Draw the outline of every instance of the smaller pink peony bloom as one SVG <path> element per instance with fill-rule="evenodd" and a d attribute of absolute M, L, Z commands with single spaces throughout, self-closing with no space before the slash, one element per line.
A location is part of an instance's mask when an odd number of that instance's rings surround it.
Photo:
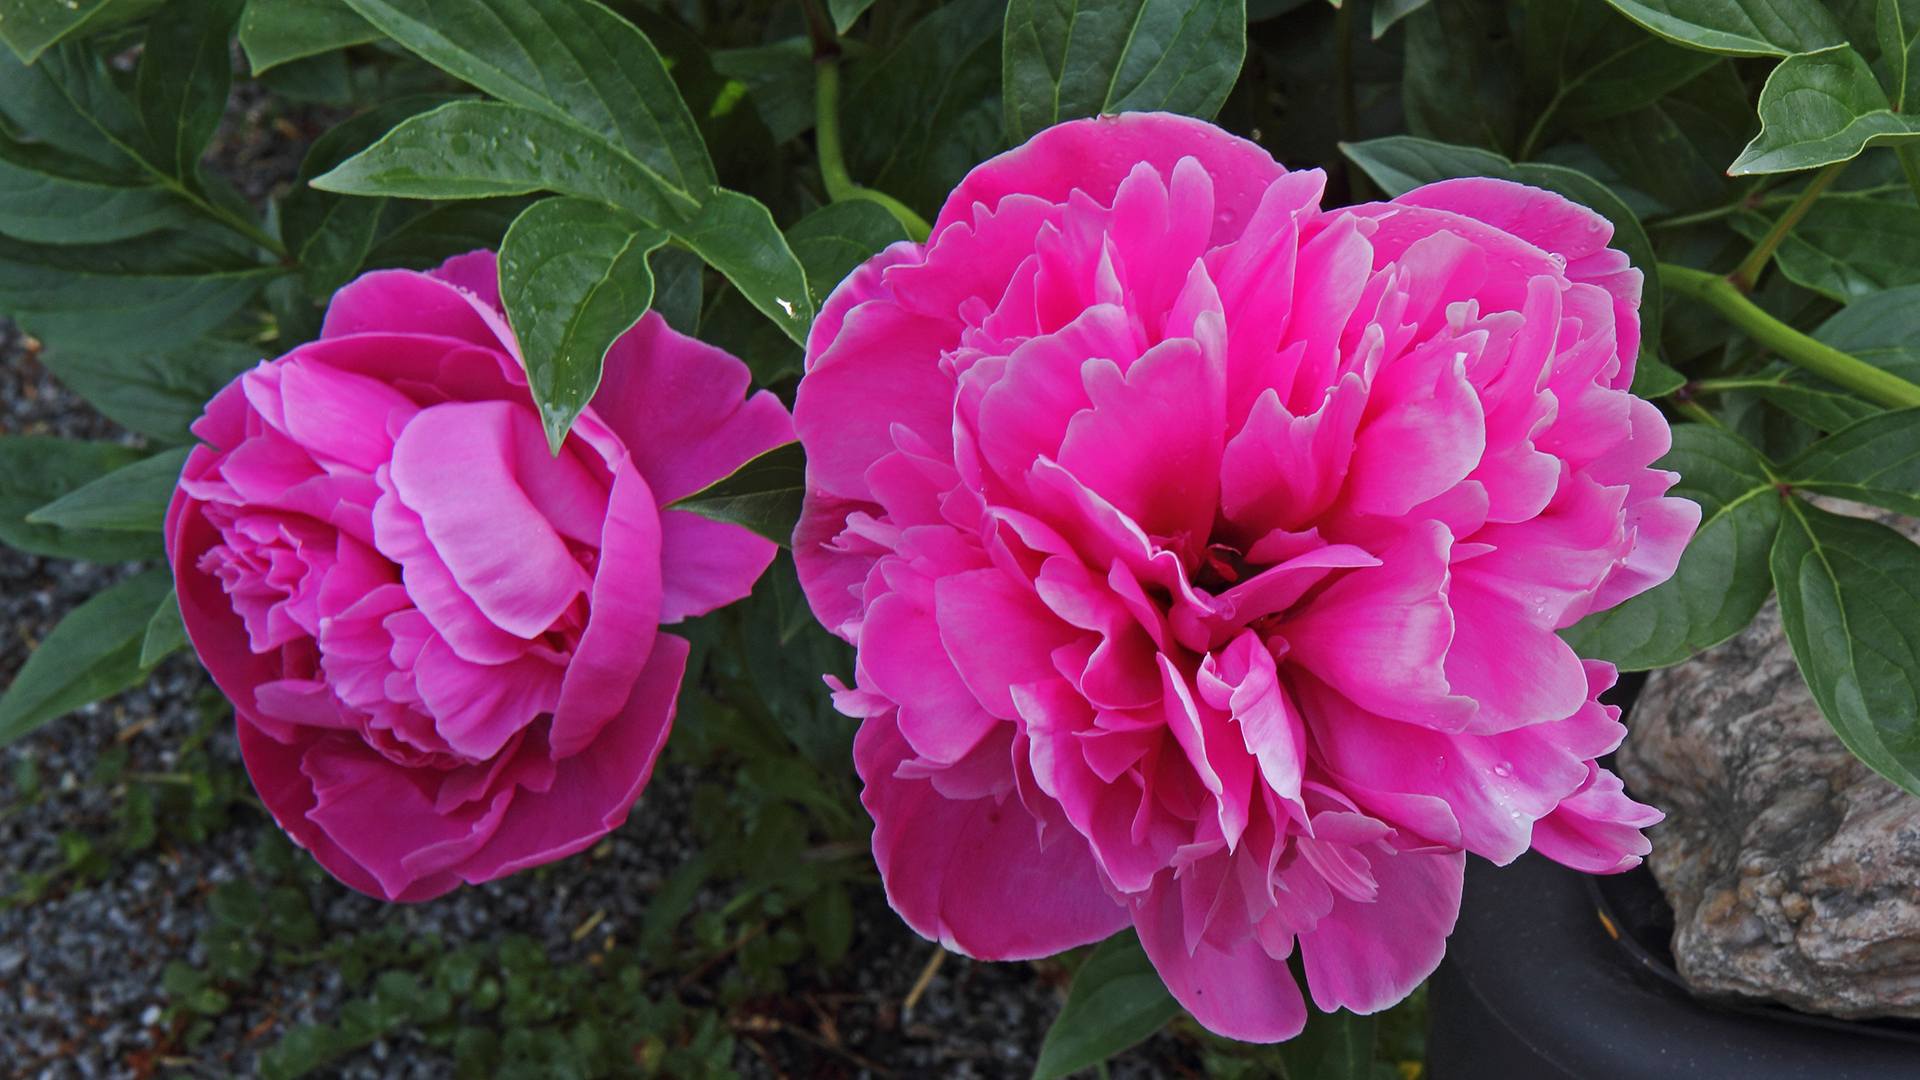
<path fill-rule="evenodd" d="M 734 357 L 672 331 L 652 312 L 613 345 L 599 389 L 556 456 L 550 452 L 498 294 L 494 254 L 480 250 L 427 273 L 385 271 L 366 274 L 334 295 L 320 339 L 243 374 L 210 401 L 167 515 L 166 537 L 185 624 L 203 662 L 236 707 L 242 751 L 255 787 L 281 827 L 345 884 L 388 900 L 418 901 L 581 851 L 623 821 L 647 781 L 669 728 L 689 646 L 658 628 L 745 597 L 777 548 L 745 530 L 663 507 L 792 437 L 790 417 L 769 393 L 746 398 L 750 372 Z"/>
<path fill-rule="evenodd" d="M 857 648 L 857 685 L 836 694 L 842 710 L 865 719 L 854 748 L 890 902 L 919 933 L 977 958 L 1033 958 L 1099 939 L 1130 923 L 1175 997 L 1210 1029 L 1242 1040 L 1275 1041 L 1300 1032 L 1307 1010 L 1287 962 L 1295 951 L 1319 1008 L 1373 1012 L 1400 999 L 1436 967 L 1457 914 L 1466 850 L 1505 864 L 1530 848 L 1585 871 L 1624 870 L 1649 850 L 1638 829 L 1659 818 L 1593 763 L 1623 737 L 1617 709 L 1598 703 L 1615 670 L 1577 657 L 1554 632 L 1668 578 L 1699 518 L 1697 505 L 1663 495 L 1677 477 L 1649 467 L 1670 445 L 1660 412 L 1627 392 L 1639 346 L 1640 274 L 1608 243 L 1608 221 L 1551 193 L 1486 178 L 1435 183 L 1390 202 L 1322 212 L 1319 171 L 1289 173 L 1257 147 L 1203 122 L 1162 114 L 1130 114 L 1062 124 L 972 171 L 944 205 L 927 244 L 897 243 L 844 281 L 813 323 L 794 421 L 810 463 L 795 556 L 814 613 Z"/>

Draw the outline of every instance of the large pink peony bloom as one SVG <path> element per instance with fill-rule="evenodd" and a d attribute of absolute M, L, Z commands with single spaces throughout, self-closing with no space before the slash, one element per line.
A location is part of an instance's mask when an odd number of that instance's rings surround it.
<path fill-rule="evenodd" d="M 420 900 L 580 851 L 623 821 L 648 779 L 671 720 L 689 646 L 657 628 L 744 597 L 777 549 L 743 530 L 661 507 L 727 474 L 751 456 L 792 438 L 789 415 L 770 394 L 743 400 L 750 374 L 736 358 L 675 333 L 652 313 L 613 346 L 601 386 L 557 456 L 550 453 L 498 296 L 493 253 L 476 251 L 431 273 L 371 272 L 335 294 L 320 339 L 240 376 L 210 402 L 168 513 L 167 540 L 186 626 L 203 662 L 235 705 L 248 773 L 279 825 L 347 885 L 392 900 Z"/>
<path fill-rule="evenodd" d="M 1320 172 L 1288 173 L 1255 146 L 1189 118 L 1133 113 L 1064 124 L 975 169 L 945 203 L 928 245 L 896 244 L 840 285 L 814 324 L 794 419 L 809 458 L 807 506 L 795 550 L 813 611 L 858 649 L 858 687 L 837 694 L 842 709 L 865 718 L 855 748 L 891 904 L 922 934 L 979 958 L 1030 958 L 1101 938 L 1131 922 L 1174 995 L 1213 1031 L 1268 1042 L 1299 1032 L 1305 1005 L 1284 961 L 1296 947 L 1317 1005 L 1371 1013 L 1401 998 L 1436 966 L 1457 913 L 1465 850 L 1506 863 L 1530 847 L 1585 871 L 1624 870 L 1648 849 L 1637 829 L 1659 818 L 1592 762 L 1622 738 L 1616 710 L 1596 702 L 1614 669 L 1579 659 L 1553 631 L 1668 578 L 1699 516 L 1694 503 L 1661 497 L 1676 477 L 1647 468 L 1670 444 L 1661 414 L 1626 392 L 1637 350 L 1640 274 L 1612 249 L 1607 221 L 1550 193 L 1482 178 L 1435 184 L 1391 202 L 1322 213 Z"/>

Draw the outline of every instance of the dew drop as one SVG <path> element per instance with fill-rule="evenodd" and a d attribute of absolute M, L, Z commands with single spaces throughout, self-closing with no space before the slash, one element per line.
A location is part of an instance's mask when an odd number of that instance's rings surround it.
<path fill-rule="evenodd" d="M 1503 761 L 1496 763 L 1492 768 L 1493 775 L 1503 778 L 1507 778 L 1513 776 L 1513 766 L 1508 762 Z"/>
<path fill-rule="evenodd" d="M 1557 252 L 1548 252 L 1547 254 L 1549 259 L 1554 265 L 1558 269 L 1564 270 L 1567 262 L 1565 256 Z"/>

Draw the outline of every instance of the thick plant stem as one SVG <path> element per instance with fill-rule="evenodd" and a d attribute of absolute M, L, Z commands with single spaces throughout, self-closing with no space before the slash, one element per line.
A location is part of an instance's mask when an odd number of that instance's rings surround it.
<path fill-rule="evenodd" d="M 1796 331 L 1759 308 L 1728 279 L 1708 272 L 1665 263 L 1658 266 L 1663 287 L 1707 304 L 1764 347 L 1794 363 L 1887 408 L 1920 407 L 1920 387 Z"/>
<path fill-rule="evenodd" d="M 873 201 L 885 208 L 899 221 L 914 242 L 925 243 L 931 232 L 929 224 L 912 210 L 891 196 L 855 184 L 847 171 L 842 153 L 838 120 L 838 62 L 836 57 L 816 59 L 816 137 L 820 169 L 830 200 L 837 202 L 855 198 Z"/>
<path fill-rule="evenodd" d="M 1842 161 L 1828 165 L 1815 176 L 1798 198 L 1781 216 L 1727 280 L 1742 293 L 1750 292 L 1781 242 L 1843 170 L 1848 162 Z"/>
<path fill-rule="evenodd" d="M 1920 142 L 1903 142 L 1895 144 L 1896 156 L 1916 197 L 1916 201 L 1920 201 Z"/>

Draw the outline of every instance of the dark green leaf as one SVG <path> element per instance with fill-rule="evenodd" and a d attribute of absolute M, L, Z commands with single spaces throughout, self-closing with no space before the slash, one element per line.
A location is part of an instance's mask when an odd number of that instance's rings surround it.
<path fill-rule="evenodd" d="M 1668 666 L 1723 641 L 1747 627 L 1771 591 L 1765 568 L 1780 520 L 1782 500 L 1765 465 L 1751 445 L 1724 430 L 1698 423 L 1676 426 L 1671 450 L 1655 467 L 1678 470 L 1682 480 L 1667 494 L 1700 503 L 1703 519 L 1671 579 L 1612 608 L 1592 614 L 1560 633 L 1582 657 L 1611 661 L 1626 671 Z"/>
<path fill-rule="evenodd" d="M 739 467 L 732 474 L 699 491 L 670 503 L 665 509 L 687 511 L 718 521 L 739 525 L 786 547 L 799 520 L 804 485 L 805 453 L 799 442 L 791 442 L 764 452 Z"/>
<path fill-rule="evenodd" d="M 88 353 L 53 347 L 41 353 L 41 360 L 60 380 L 112 420 L 163 444 L 178 445 L 192 441 L 188 426 L 200 415 L 206 402 L 222 387 L 264 357 L 263 349 L 246 343 L 203 338 L 166 352 L 110 348 Z"/>
<path fill-rule="evenodd" d="M 780 730 L 807 759 L 827 770 L 845 769 L 858 723 L 838 712 L 822 676 L 832 674 L 847 684 L 853 679 L 853 649 L 815 622 L 806 600 L 790 553 L 783 549 L 759 581 L 742 609 L 741 630 L 746 666 L 754 688 Z"/>
<path fill-rule="evenodd" d="M 1044 1039 L 1032 1080 L 1053 1080 L 1094 1066 L 1150 1037 L 1181 1011 L 1143 949 L 1131 927 L 1108 938 L 1095 949 L 1075 975 L 1067 1001 Z"/>
<path fill-rule="evenodd" d="M 182 223 L 194 217 L 192 206 L 174 193 L 155 186 L 132 186 L 114 180 L 110 173 L 88 160 L 45 145 L 19 143 L 0 131 L 0 232 L 26 241 L 52 243 L 95 243 L 122 239 Z"/>
<path fill-rule="evenodd" d="M 132 341 L 144 348 L 163 348 L 195 338 L 226 320 L 280 269 L 262 265 L 239 253 L 213 246 L 189 233 L 168 231 L 140 239 L 93 245 L 40 245 L 21 243 L 0 235 L 0 308 L 31 333 L 51 343 L 76 348 L 123 349 Z"/>
<path fill-rule="evenodd" d="M 1371 24 L 1371 35 L 1376 40 L 1382 37 L 1393 24 L 1413 12 L 1427 5 L 1432 0 L 1374 0 Z"/>
<path fill-rule="evenodd" d="M 1881 75 L 1887 98 L 1897 112 L 1906 112 L 1920 104 L 1920 60 L 1914 53 L 1920 47 L 1920 4 L 1912 0 L 1878 0 L 1874 5 L 1874 38 L 1879 50 L 1875 71 Z M 1859 38 L 1851 38 L 1857 46 L 1864 45 Z"/>
<path fill-rule="evenodd" d="M 225 111 L 232 78 L 231 38 L 245 0 L 169 0 L 150 20 L 137 74 L 136 104 L 147 132 L 152 164 L 163 173 L 183 182 L 192 179 Z"/>
<path fill-rule="evenodd" d="M 258 891 L 247 881 L 230 881 L 217 886 L 208 898 L 208 911 L 218 923 L 251 930 L 265 919 L 265 909 Z"/>
<path fill-rule="evenodd" d="M 1520 70 L 1504 0 L 1436 0 L 1406 18 L 1406 57 L 1402 88 L 1407 130 L 1421 138 L 1482 148 L 1509 155 L 1518 151 L 1516 103 Z"/>
<path fill-rule="evenodd" d="M 1688 383 L 1686 376 L 1663 363 L 1644 351 L 1637 362 L 1630 392 L 1640 397 L 1651 399 L 1671 393 Z"/>
<path fill-rule="evenodd" d="M 1720 54 L 1784 56 L 1813 51 L 1845 42 L 1844 32 L 1831 14 L 1815 0 L 1608 0 L 1616 9 L 1654 33 L 1682 45 Z"/>
<path fill-rule="evenodd" d="M 348 46 L 379 40 L 384 36 L 342 0 L 248 0 L 238 35 L 254 75 L 281 64 Z"/>
<path fill-rule="evenodd" d="M 665 184 L 698 200 L 718 182 L 697 128 L 656 49 L 634 25 L 591 0 L 469 0 L 451 8 L 432 0 L 349 0 L 354 8 L 378 28 L 441 69 L 499 98 L 594 135 L 652 172 Z M 542 144 L 562 154 L 568 142 Z"/>
<path fill-rule="evenodd" d="M 808 295 L 806 272 L 789 247 L 766 207 L 751 197 L 721 188 L 712 191 L 699 213 L 687 221 L 670 223 L 672 233 L 705 261 L 726 276 L 738 290 L 794 342 L 804 345 L 815 307 Z"/>
<path fill-rule="evenodd" d="M 804 268 L 813 302 L 817 308 L 846 276 L 889 244 L 909 239 L 902 224 L 882 206 L 869 200 L 857 199 L 832 203 L 800 220 L 784 233 L 789 246 Z"/>
<path fill-rule="evenodd" d="M 182 446 L 124 466 L 50 502 L 27 515 L 29 524 L 49 525 L 64 529 L 96 529 L 158 532 L 163 525 L 168 502 L 190 448 Z"/>
<path fill-rule="evenodd" d="M 1837 432 L 1857 421 L 1882 412 L 1880 408 L 1847 394 L 1833 393 L 1787 382 L 1752 388 L 1762 399 L 1821 431 Z"/>
<path fill-rule="evenodd" d="M 1358 1016 L 1344 1009 L 1328 1015 L 1310 1007 L 1306 1027 L 1299 1036 L 1281 1045 L 1279 1053 L 1291 1076 L 1311 1077 L 1315 1080 L 1374 1080 L 1376 1016 Z"/>
<path fill-rule="evenodd" d="M 1011 0 L 1007 8 L 1003 36 L 1003 87 L 1008 137 L 1018 143 L 1048 126 L 1068 120 L 1123 111 L 1172 111 L 1211 120 L 1238 76 L 1245 48 L 1245 0 Z"/>
<path fill-rule="evenodd" d="M 611 345 L 646 313 L 653 296 L 653 280 L 646 256 L 669 239 L 666 233 L 633 216 L 587 200 L 562 197 L 535 202 L 510 228 L 500 250 L 501 296 L 522 351 L 532 392 L 552 447 L 557 451 L 574 419 L 585 408 L 599 384 L 604 356 Z"/>
<path fill-rule="evenodd" d="M 1782 242 L 1775 255 L 1779 270 L 1793 282 L 1846 304 L 1887 289 L 1920 284 L 1920 262 L 1913 259 L 1913 252 L 1920 249 L 1920 205 L 1865 199 L 1823 199 L 1816 202 Z M 1748 211 L 1732 218 L 1730 224 L 1745 236 L 1756 240 L 1770 228 L 1770 221 Z"/>
<path fill-rule="evenodd" d="M 830 968 L 844 958 L 851 944 L 854 928 L 853 912 L 846 886 L 836 883 L 821 889 L 808 903 L 804 915 L 807 932 L 821 966 Z"/>
<path fill-rule="evenodd" d="M 849 168 L 855 179 L 893 194 L 929 220 L 968 170 L 1005 146 L 1005 114 L 1001 88 L 1002 51 L 999 38 L 1007 0 L 954 0 L 918 22 L 885 57 L 848 66 L 844 101 L 862 103 L 860 108 L 843 110 L 842 120 Z"/>
<path fill-rule="evenodd" d="M 1640 310 L 1643 340 L 1650 343 L 1659 341 L 1663 306 L 1656 258 L 1651 242 L 1635 214 L 1604 185 L 1580 172 L 1562 166 L 1533 163 L 1513 163 L 1498 155 L 1469 147 L 1447 145 L 1405 136 L 1397 136 L 1354 144 L 1342 144 L 1341 150 L 1391 196 L 1397 196 L 1424 184 L 1457 177 L 1488 176 L 1546 189 L 1585 206 L 1609 220 L 1615 228 L 1610 244 L 1626 254 L 1643 275 L 1643 298 Z"/>
<path fill-rule="evenodd" d="M 1782 624 L 1813 697 L 1850 751 L 1883 776 L 1911 793 L 1920 794 L 1920 703 L 1913 681 L 1920 668 L 1920 547 L 1885 524 L 1832 514 L 1797 498 L 1789 499 L 1771 559 Z"/>
<path fill-rule="evenodd" d="M 32 436 L 0 436 L 0 542 L 36 554 L 58 558 L 80 558 L 104 563 L 155 557 L 163 553 L 158 536 L 93 530 L 73 531 L 26 523 L 25 516 L 41 506 L 100 477 L 140 459 L 140 452 L 117 444 Z"/>
<path fill-rule="evenodd" d="M 90 160 L 131 183 L 146 182 L 138 156 L 147 139 L 140 117 L 102 58 L 84 43 L 68 40 L 48 49 L 29 67 L 10 55 L 0 55 L 0 110 L 23 133 L 40 142 Z"/>
<path fill-rule="evenodd" d="M 139 662 L 146 631 L 158 603 L 173 588 L 170 572 L 163 567 L 136 575 L 106 589 L 67 615 L 31 654 L 0 701 L 0 746 L 9 743 L 57 717 L 136 683 L 145 673 Z"/>
<path fill-rule="evenodd" d="M 872 4 L 875 0 L 828 0 L 828 8 L 833 21 L 836 33 L 844 35 L 853 24 Z"/>
<path fill-rule="evenodd" d="M 1539 133 L 1566 125 L 1576 125 L 1641 109 L 1688 82 L 1719 61 L 1716 57 L 1677 46 L 1651 35 L 1617 13 L 1602 0 L 1527 0 L 1524 7 L 1525 29 L 1523 54 L 1528 82 L 1545 103 L 1531 145 L 1540 146 Z"/>
<path fill-rule="evenodd" d="M 711 54 L 712 63 L 719 73 L 744 83 L 759 114 L 776 144 L 793 139 L 813 127 L 815 122 L 815 67 L 810 43 L 805 36 L 797 36 L 771 45 L 749 48 L 719 50 Z"/>
<path fill-rule="evenodd" d="M 1920 139 L 1920 126 L 1892 109 L 1886 95 L 1866 60 L 1850 46 L 1841 45 L 1818 52 L 1793 56 L 1780 63 L 1769 76 L 1757 105 L 1763 129 L 1728 170 L 1733 175 L 1791 172 L 1853 159 L 1870 145 L 1883 145 Z"/>
<path fill-rule="evenodd" d="M 363 262 L 364 269 L 401 268 L 420 270 L 433 269 L 450 257 L 482 248 L 497 249 L 510 225 L 533 200 L 525 195 L 469 200 L 445 204 L 409 220 L 378 241 Z"/>
<path fill-rule="evenodd" d="M 1754 118 L 1744 88 L 1730 61 L 1722 61 L 1699 77 L 1647 108 L 1585 125 L 1581 132 L 1595 151 L 1630 184 L 1675 209 L 1689 212 L 1728 203 L 1734 189 L 1725 173 L 1726 163 L 1739 153 L 1754 132 Z"/>
<path fill-rule="evenodd" d="M 23 63 L 32 63 L 48 47 L 69 36 L 82 37 L 141 17 L 159 4 L 160 0 L 12 0 L 0 0 L 0 36 Z"/>
<path fill-rule="evenodd" d="M 1831 317 L 1812 334 L 1817 340 L 1910 381 L 1920 380 L 1920 286 L 1908 286 L 1875 293 L 1857 300 Z"/>
<path fill-rule="evenodd" d="M 648 261 L 655 283 L 652 306 L 673 329 L 692 337 L 698 330 L 704 289 L 702 260 L 690 252 L 670 246 L 664 246 L 655 250 Z"/>
<path fill-rule="evenodd" d="M 1783 476 L 1797 489 L 1878 506 L 1911 516 L 1920 515 L 1920 409 L 1901 409 L 1867 417 L 1817 442 L 1782 468 Z"/>
<path fill-rule="evenodd" d="M 174 652 L 190 644 L 176 594 L 171 588 L 167 595 L 160 601 L 147 625 L 138 662 L 141 669 L 150 668 Z"/>

